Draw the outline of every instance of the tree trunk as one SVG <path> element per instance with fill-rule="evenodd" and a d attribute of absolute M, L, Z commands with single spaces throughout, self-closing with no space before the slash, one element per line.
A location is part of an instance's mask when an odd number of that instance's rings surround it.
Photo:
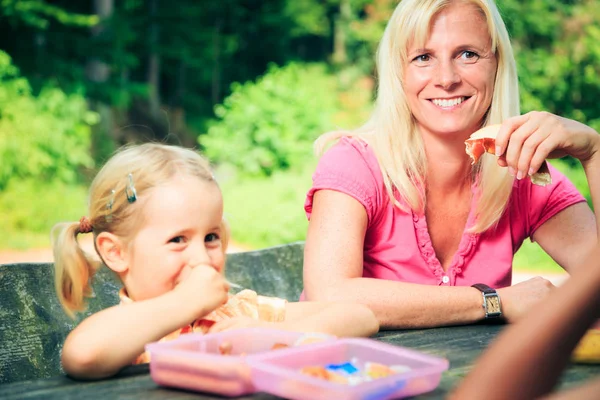
<path fill-rule="evenodd" d="M 221 64 L 220 66 L 221 36 L 222 23 L 221 19 L 217 19 L 213 32 L 213 58 L 212 81 L 211 99 L 213 104 L 217 104 L 221 102 Z"/>
<path fill-rule="evenodd" d="M 157 21 L 158 11 L 158 0 L 149 0 L 149 13 L 150 17 L 149 30 L 149 52 L 147 76 L 147 81 L 149 92 L 149 102 L 150 112 L 153 118 L 159 118 L 161 100 L 160 99 L 160 72 L 161 62 L 158 49 L 159 33 L 159 25 Z"/>
<path fill-rule="evenodd" d="M 340 0 L 339 9 L 339 13 L 334 21 L 334 44 L 333 61 L 334 63 L 342 66 L 346 64 L 348 60 L 347 51 L 347 34 L 351 18 L 351 9 L 350 0 Z"/>
<path fill-rule="evenodd" d="M 90 108 L 98 113 L 100 117 L 99 123 L 92 128 L 92 146 L 91 150 L 92 156 L 95 160 L 103 160 L 114 150 L 117 140 L 115 131 L 113 128 L 113 117 L 111 107 L 100 100 L 90 101 Z M 114 8 L 114 0 L 93 0 L 94 13 L 99 16 L 100 22 L 91 29 L 92 38 L 96 38 L 102 34 L 107 29 L 105 21 L 112 16 Z M 110 74 L 110 67 L 105 61 L 95 58 L 90 58 L 86 65 L 86 76 L 88 80 L 96 84 L 103 84 L 108 81 Z"/>
<path fill-rule="evenodd" d="M 106 29 L 106 25 L 104 21 L 112 16 L 114 5 L 113 0 L 94 0 L 94 13 L 99 16 L 100 22 L 91 28 L 92 37 L 96 38 L 102 34 Z M 110 75 L 110 70 L 108 64 L 100 59 L 93 58 L 88 61 L 86 67 L 86 78 L 95 83 L 103 83 L 107 81 Z"/>

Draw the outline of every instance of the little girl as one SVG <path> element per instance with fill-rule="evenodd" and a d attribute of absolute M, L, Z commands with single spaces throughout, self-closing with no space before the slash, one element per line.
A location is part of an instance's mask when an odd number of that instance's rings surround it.
<path fill-rule="evenodd" d="M 97 268 L 101 265 L 83 252 L 77 241 L 77 234 L 92 232 L 96 251 L 102 262 L 119 276 L 124 286 L 120 292 L 121 304 L 101 311 L 82 321 L 68 336 L 63 346 L 62 361 L 65 371 L 72 376 L 83 378 L 99 378 L 112 375 L 133 362 L 148 362 L 143 348 L 147 343 L 177 337 L 180 333 L 216 331 L 241 326 L 271 326 L 282 329 L 333 334 L 339 336 L 368 336 L 378 331 L 378 323 L 370 309 L 358 304 L 326 303 L 288 303 L 283 299 L 264 297 L 246 289 L 235 296 L 228 295 L 229 286 L 224 277 L 225 255 L 229 230 L 223 220 L 223 203 L 220 190 L 211 172 L 209 163 L 193 150 L 159 144 L 143 144 L 123 149 L 109 160 L 92 182 L 89 195 L 89 217 L 83 217 L 80 222 L 59 224 L 53 228 L 53 242 L 58 296 L 68 314 L 85 309 L 84 299 L 90 294 L 90 283 Z"/>

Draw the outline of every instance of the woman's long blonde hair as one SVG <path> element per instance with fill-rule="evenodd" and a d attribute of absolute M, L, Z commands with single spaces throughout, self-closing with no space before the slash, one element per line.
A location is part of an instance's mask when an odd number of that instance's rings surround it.
<path fill-rule="evenodd" d="M 337 131 L 324 134 L 315 141 L 315 150 L 320 155 L 328 143 L 342 136 L 359 137 L 371 145 L 378 159 L 389 197 L 397 207 L 407 212 L 411 209 L 423 213 L 426 201 L 423 189 L 426 181 L 427 162 L 423 142 L 415 124 L 403 87 L 404 66 L 408 64 L 407 53 L 409 43 L 414 42 L 417 46 L 425 44 L 432 21 L 441 11 L 457 1 L 469 2 L 477 7 L 487 22 L 492 42 L 492 50 L 496 56 L 498 64 L 491 105 L 482 126 L 497 124 L 520 113 L 517 72 L 511 44 L 505 25 L 493 0 L 402 0 L 390 18 L 379 46 L 377 56 L 378 86 L 375 108 L 369 120 L 361 127 L 353 131 Z M 504 168 L 500 168 L 493 157 L 482 157 L 474 167 L 474 177 L 480 191 L 480 195 L 476 210 L 476 224 L 468 229 L 471 233 L 479 233 L 495 226 L 501 217 L 509 200 L 513 180 Z"/>
<path fill-rule="evenodd" d="M 165 183 L 178 173 L 196 177 L 205 181 L 214 181 L 209 162 L 194 150 L 155 143 L 147 143 L 123 148 L 114 155 L 102 168 L 92 182 L 89 193 L 89 219 L 94 237 L 94 242 L 100 232 L 110 232 L 121 238 L 128 244 L 139 227 L 142 219 L 141 212 L 143 204 L 138 201 L 130 203 L 127 198 L 126 190 L 130 173 L 138 197 L 143 197 L 148 190 Z M 66 312 L 71 316 L 77 311 L 82 311 L 86 307 L 85 298 L 90 296 L 93 276 L 101 264 L 85 254 L 77 240 L 77 236 L 80 232 L 80 222 L 66 222 L 54 225 L 51 235 L 55 267 L 55 284 L 58 297 Z M 223 220 L 222 235 L 223 252 L 226 248 L 228 240 L 228 227 Z"/>

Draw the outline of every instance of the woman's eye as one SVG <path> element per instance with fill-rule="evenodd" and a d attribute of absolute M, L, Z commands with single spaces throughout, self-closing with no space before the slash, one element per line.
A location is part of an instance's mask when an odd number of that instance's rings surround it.
<path fill-rule="evenodd" d="M 215 241 L 220 240 L 220 236 L 214 233 L 211 233 L 205 236 L 205 242 L 211 242 Z"/>
<path fill-rule="evenodd" d="M 479 55 L 477 53 L 470 51 L 465 51 L 461 53 L 461 59 L 463 59 L 465 61 L 473 62 L 479 59 Z"/>
<path fill-rule="evenodd" d="M 185 238 L 182 236 L 178 236 L 169 240 L 169 243 L 183 243 L 185 242 Z"/>
<path fill-rule="evenodd" d="M 414 58 L 413 61 L 415 61 L 420 63 L 424 63 L 430 61 L 430 56 L 427 54 L 423 54 Z"/>

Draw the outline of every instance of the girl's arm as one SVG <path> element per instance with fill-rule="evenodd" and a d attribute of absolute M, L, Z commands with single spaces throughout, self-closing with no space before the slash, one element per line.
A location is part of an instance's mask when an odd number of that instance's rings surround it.
<path fill-rule="evenodd" d="M 370 336 L 378 332 L 379 326 L 377 319 L 369 308 L 361 304 L 349 303 L 303 302 L 293 302 L 286 305 L 285 322 L 270 322 L 258 320 L 248 317 L 236 317 L 217 322 L 210 329 L 211 333 L 234 329 L 253 327 L 267 327 L 298 332 L 315 332 L 324 333 L 341 337 L 365 337 Z"/>
<path fill-rule="evenodd" d="M 68 336 L 64 344 L 62 352 L 62 362 L 65 372 L 73 377 L 90 379 L 107 377 L 116 373 L 122 368 L 130 364 L 143 352 L 146 344 L 158 340 L 194 319 L 190 313 L 173 312 L 181 306 L 181 300 L 171 292 L 159 297 L 147 300 L 124 305 L 117 305 L 92 315 L 80 323 Z"/>
<path fill-rule="evenodd" d="M 286 309 L 286 320 L 280 325 L 285 329 L 303 332 L 320 332 L 342 337 L 363 337 L 370 336 L 378 332 L 379 328 L 379 324 L 373 312 L 367 307 L 361 304 L 345 303 L 301 302 L 295 302 L 293 303 L 288 303 Z"/>
<path fill-rule="evenodd" d="M 363 278 L 363 248 L 367 224 L 367 216 L 364 207 L 351 196 L 331 190 L 319 190 L 314 196 L 305 249 L 304 266 L 305 293 L 308 299 L 314 301 L 362 303 L 368 306 L 375 314 L 382 328 L 417 328 L 472 323 L 484 318 L 481 292 L 471 287 L 443 287 L 399 282 L 380 279 Z M 529 306 L 545 296 L 553 286 L 541 277 L 499 290 L 504 315 L 511 320 L 517 319 Z"/>
<path fill-rule="evenodd" d="M 158 340 L 198 318 L 207 314 L 227 301 L 228 285 L 221 274 L 209 266 L 199 266 L 194 268 L 187 279 L 181 283 L 173 290 L 155 298 L 112 307 L 94 314 L 83 321 L 69 334 L 63 346 L 62 357 L 63 368 L 71 376 L 90 379 L 107 377 L 116 373 L 122 368 L 132 363 L 144 350 L 144 345 Z"/>

